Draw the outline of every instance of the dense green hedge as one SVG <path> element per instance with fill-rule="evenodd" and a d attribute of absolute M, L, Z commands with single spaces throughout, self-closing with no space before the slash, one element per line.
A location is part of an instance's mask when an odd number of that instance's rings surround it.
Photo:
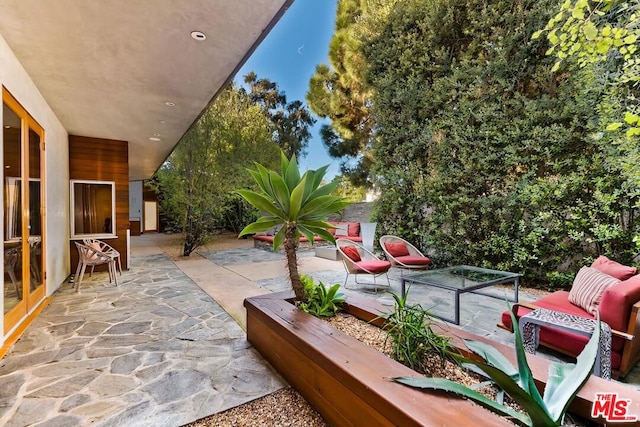
<path fill-rule="evenodd" d="M 377 121 L 374 170 L 381 195 L 377 207 L 377 219 L 383 231 L 404 236 L 432 254 L 437 264 L 464 263 L 522 272 L 539 283 L 566 284 L 579 265 L 601 253 L 628 264 L 636 253 L 633 237 L 639 228 L 636 218 L 636 188 L 629 188 L 618 168 L 617 152 L 597 132 L 597 94 L 584 92 L 584 86 L 594 78 L 585 71 L 582 75 L 552 74 L 553 58 L 545 57 L 545 40 L 530 41 L 533 32 L 543 27 L 556 8 L 557 1 L 408 0 L 397 3 L 377 37 L 364 44 L 364 53 L 369 64 L 368 81 L 375 89 L 372 107 Z"/>

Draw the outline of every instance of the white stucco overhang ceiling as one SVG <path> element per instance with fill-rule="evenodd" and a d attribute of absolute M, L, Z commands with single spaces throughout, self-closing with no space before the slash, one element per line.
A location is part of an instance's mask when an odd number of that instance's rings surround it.
<path fill-rule="evenodd" d="M 170 153 L 180 138 L 225 84 L 229 81 L 294 0 L 1 0 L 0 5 L 0 32 L 29 74 L 69 134 L 129 141 L 130 180 L 149 178 Z M 198 35 L 192 36 L 193 31 L 203 32 L 207 39 L 198 41 Z"/>

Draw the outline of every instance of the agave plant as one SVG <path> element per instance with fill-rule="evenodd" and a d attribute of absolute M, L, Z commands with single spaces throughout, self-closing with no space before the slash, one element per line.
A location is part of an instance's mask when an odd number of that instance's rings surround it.
<path fill-rule="evenodd" d="M 245 200 L 265 214 L 253 223 L 248 225 L 241 231 L 240 236 L 264 231 L 276 226 L 282 226 L 274 236 L 273 247 L 275 252 L 283 243 L 291 285 L 297 300 L 302 301 L 306 299 L 303 285 L 298 271 L 297 251 L 300 235 L 304 235 L 310 242 L 314 242 L 314 235 L 318 235 L 325 240 L 335 244 L 335 238 L 329 231 L 333 226 L 326 221 L 329 214 L 338 213 L 349 204 L 341 198 L 331 194 L 338 182 L 322 185 L 322 181 L 329 165 L 313 170 L 308 170 L 301 176 L 295 156 L 289 160 L 281 152 L 281 171 L 277 172 L 268 170 L 260 164 L 256 164 L 256 170 L 249 170 L 257 184 L 260 191 L 241 190 L 237 191 Z"/>
<path fill-rule="evenodd" d="M 555 362 L 549 366 L 548 380 L 542 397 L 537 389 L 530 369 L 527 362 L 522 340 L 515 316 L 511 313 L 515 336 L 515 346 L 518 365 L 518 370 L 495 348 L 487 344 L 471 340 L 464 340 L 470 351 L 483 358 L 483 361 L 458 356 L 463 362 L 474 366 L 492 379 L 494 383 L 508 394 L 527 414 L 520 413 L 507 406 L 490 399 L 474 390 L 450 380 L 438 378 L 425 378 L 397 377 L 392 380 L 412 387 L 441 390 L 455 393 L 471 399 L 495 412 L 512 418 L 520 424 L 535 427 L 543 427 L 560 426 L 571 402 L 588 379 L 593 369 L 599 344 L 600 330 L 599 316 L 598 325 L 586 346 L 578 357 L 576 364 Z"/>

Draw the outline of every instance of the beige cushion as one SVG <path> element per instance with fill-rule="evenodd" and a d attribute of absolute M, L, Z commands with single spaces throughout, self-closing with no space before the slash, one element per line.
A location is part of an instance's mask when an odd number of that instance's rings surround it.
<path fill-rule="evenodd" d="M 95 250 L 99 252 L 101 252 L 101 247 L 100 242 L 94 241 L 95 242 L 90 242 L 88 246 Z M 97 259 L 98 257 L 98 255 L 94 252 L 90 251 L 90 255 L 89 259 L 92 260 Z"/>
<path fill-rule="evenodd" d="M 601 272 L 597 269 L 585 266 L 580 269 L 575 278 L 571 289 L 569 293 L 569 301 L 575 305 L 580 307 L 591 314 L 595 316 L 597 310 L 603 293 L 607 288 L 620 282 L 620 280 Z"/>
<path fill-rule="evenodd" d="M 336 223 L 335 226 L 335 236 L 339 237 L 342 236 L 348 236 L 348 224 L 346 223 Z"/>

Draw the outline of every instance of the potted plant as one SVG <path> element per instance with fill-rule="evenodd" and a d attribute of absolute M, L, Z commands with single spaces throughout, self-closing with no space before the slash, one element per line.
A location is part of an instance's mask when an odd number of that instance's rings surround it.
<path fill-rule="evenodd" d="M 313 236 L 317 235 L 334 244 L 336 239 L 328 230 L 334 226 L 326 221 L 330 214 L 339 213 L 348 203 L 341 198 L 331 194 L 337 183 L 322 184 L 328 165 L 315 170 L 308 170 L 301 176 L 295 156 L 289 159 L 281 152 L 281 168 L 279 172 L 271 171 L 256 163 L 256 170 L 249 170 L 260 191 L 241 190 L 237 191 L 245 200 L 265 214 L 242 230 L 239 236 L 265 231 L 277 226 L 282 226 L 274 237 L 273 244 L 274 252 L 283 244 L 291 286 L 297 301 L 306 301 L 305 290 L 298 271 L 297 256 L 297 248 L 301 234 L 311 242 L 315 241 Z"/>

